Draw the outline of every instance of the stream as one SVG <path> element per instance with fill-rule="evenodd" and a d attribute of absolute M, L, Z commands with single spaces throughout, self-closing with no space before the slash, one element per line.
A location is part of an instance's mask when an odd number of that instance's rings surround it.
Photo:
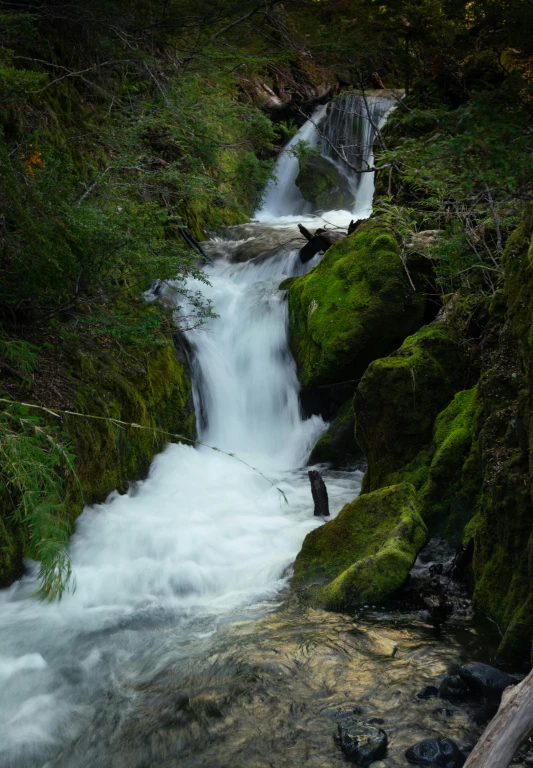
<path fill-rule="evenodd" d="M 480 623 L 459 617 L 438 630 L 419 613 L 366 606 L 354 617 L 301 608 L 287 592 L 290 568 L 306 534 L 322 522 L 313 517 L 306 459 L 327 425 L 320 417 L 301 414 L 296 368 L 288 347 L 287 298 L 277 287 L 283 279 L 312 269 L 321 256 L 302 266 L 293 245 L 297 222 L 342 226 L 371 211 L 373 184 L 369 173 L 358 191 L 353 211 L 310 212 L 295 187 L 295 158 L 287 152 L 278 162 L 277 183 L 270 186 L 254 223 L 232 228 L 206 245 L 214 259 L 206 269 L 209 285 L 199 285 L 219 317 L 186 334 L 193 349 L 194 399 L 202 447 L 171 444 L 154 459 L 148 478 L 80 515 L 70 549 L 76 588 L 55 604 L 40 603 L 31 596 L 36 584 L 35 564 L 21 581 L 0 592 L 0 767 L 6 768 L 156 768 L 207 766 L 211 768 L 292 768 L 302 764 L 324 768 L 347 764 L 332 737 L 338 717 L 354 710 L 384 727 L 390 739 L 386 766 L 405 766 L 404 749 L 425 736 L 451 736 L 465 749 L 472 746 L 483 727 L 483 716 L 476 707 L 416 698 L 418 690 L 441 677 L 450 665 L 476 659 L 489 662 L 494 648 Z M 322 467 L 333 515 L 359 494 L 363 467 L 337 471 Z M 340 127 L 323 106 L 313 118 Z M 298 134 L 319 143 L 310 123 Z M 365 154 L 371 158 L 371 135 Z M 172 301 L 171 285 L 165 299 Z"/>

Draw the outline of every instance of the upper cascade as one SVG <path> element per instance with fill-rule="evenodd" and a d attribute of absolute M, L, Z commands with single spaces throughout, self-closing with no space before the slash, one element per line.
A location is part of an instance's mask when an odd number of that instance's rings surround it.
<path fill-rule="evenodd" d="M 347 212 L 358 218 L 367 218 L 371 215 L 374 186 L 374 173 L 368 170 L 374 165 L 373 146 L 380 129 L 401 95 L 391 91 L 363 93 L 359 91 L 345 92 L 325 106 L 318 107 L 310 118 L 287 144 L 281 152 L 275 167 L 274 177 L 268 185 L 262 207 L 256 214 L 256 218 L 261 221 L 287 216 L 311 215 L 325 209 L 316 198 L 306 199 L 298 185 L 299 163 L 294 151 L 295 146 L 303 140 L 311 147 L 321 146 L 321 157 L 329 161 L 346 180 L 354 203 Z"/>

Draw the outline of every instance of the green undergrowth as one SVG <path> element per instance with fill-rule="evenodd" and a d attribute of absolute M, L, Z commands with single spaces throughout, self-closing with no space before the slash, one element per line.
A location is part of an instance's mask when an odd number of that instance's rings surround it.
<path fill-rule="evenodd" d="M 394 234 L 382 226 L 378 220 L 370 220 L 358 229 L 356 233 L 330 248 L 320 263 L 306 275 L 295 280 L 289 288 L 290 344 L 295 357 L 302 386 L 307 388 L 354 378 L 361 375 L 370 361 L 390 351 L 422 323 L 425 304 L 424 282 L 417 279 L 417 292 L 412 291 L 400 258 Z"/>

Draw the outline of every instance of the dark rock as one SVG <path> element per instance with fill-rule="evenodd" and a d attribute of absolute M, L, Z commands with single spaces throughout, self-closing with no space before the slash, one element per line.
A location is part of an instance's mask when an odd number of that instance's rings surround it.
<path fill-rule="evenodd" d="M 504 672 L 485 664 L 478 662 L 473 662 L 463 666 L 459 670 L 459 674 L 471 693 L 486 698 L 491 701 L 499 701 L 504 690 L 508 687 L 517 684 L 518 680 L 510 675 Z"/>
<path fill-rule="evenodd" d="M 447 738 L 440 737 L 424 739 L 406 750 L 405 756 L 409 762 L 421 765 L 438 766 L 441 768 L 461 768 L 464 764 L 466 759 L 455 742 Z"/>
<path fill-rule="evenodd" d="M 296 177 L 295 184 L 300 190 L 304 199 L 311 203 L 319 210 L 348 209 L 353 206 L 353 194 L 347 179 L 334 164 L 324 157 L 319 156 L 308 158 Z"/>
<path fill-rule="evenodd" d="M 354 718 L 347 718 L 338 724 L 338 741 L 343 752 L 347 759 L 356 763 L 361 766 L 368 766 L 374 761 L 378 760 L 384 756 L 387 748 L 387 734 L 381 729 L 361 723 Z"/>
<path fill-rule="evenodd" d="M 439 687 L 439 697 L 445 699 L 459 699 L 464 698 L 467 692 L 467 685 L 459 675 L 447 675 L 442 681 Z"/>
<path fill-rule="evenodd" d="M 425 686 L 416 696 L 421 699 L 428 699 L 433 697 L 437 697 L 439 694 L 439 689 L 435 686 Z"/>

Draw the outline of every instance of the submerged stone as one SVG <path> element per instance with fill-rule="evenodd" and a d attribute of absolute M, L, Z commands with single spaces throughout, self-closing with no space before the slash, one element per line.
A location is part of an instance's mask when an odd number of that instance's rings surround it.
<path fill-rule="evenodd" d="M 382 729 L 361 723 L 354 718 L 347 718 L 338 724 L 338 733 L 337 738 L 343 752 L 347 758 L 361 766 L 368 766 L 385 755 L 387 744 L 387 735 Z"/>
<path fill-rule="evenodd" d="M 426 528 L 418 513 L 414 488 L 408 484 L 400 484 L 358 497 L 353 503 L 346 505 L 335 519 L 309 533 L 295 562 L 291 586 L 316 605 L 335 610 L 350 610 L 358 605 L 383 602 L 399 589 L 407 577 L 415 559 L 426 538 Z"/>
<path fill-rule="evenodd" d="M 464 764 L 466 759 L 455 742 L 447 738 L 440 737 L 436 738 L 428 738 L 421 741 L 406 750 L 405 756 L 409 762 L 420 765 L 437 766 L 440 768 L 461 768 Z"/>
<path fill-rule="evenodd" d="M 458 675 L 447 675 L 442 681 L 439 687 L 439 697 L 445 699 L 463 699 L 467 692 L 467 687 L 462 678 Z"/>
<path fill-rule="evenodd" d="M 425 686 L 422 690 L 418 692 L 417 697 L 421 699 L 427 699 L 437 697 L 439 693 L 439 689 L 435 686 Z"/>

